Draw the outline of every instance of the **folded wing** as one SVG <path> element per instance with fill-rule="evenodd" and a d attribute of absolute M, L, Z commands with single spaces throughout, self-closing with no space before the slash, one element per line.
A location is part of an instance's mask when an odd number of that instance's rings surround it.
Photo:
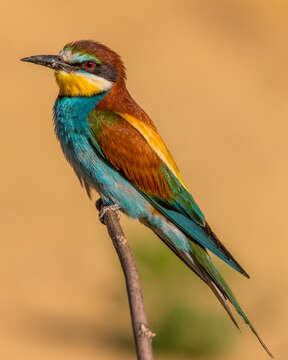
<path fill-rule="evenodd" d="M 239 272 L 248 277 L 245 271 L 222 244 L 210 228 L 206 221 L 204 216 L 183 181 L 179 171 L 168 149 L 158 133 L 146 124 L 129 115 L 116 113 L 105 110 L 96 110 L 89 115 L 88 121 L 90 128 L 91 140 L 96 150 L 138 189 L 156 209 L 164 215 L 180 229 L 191 239 L 212 252 Z"/>

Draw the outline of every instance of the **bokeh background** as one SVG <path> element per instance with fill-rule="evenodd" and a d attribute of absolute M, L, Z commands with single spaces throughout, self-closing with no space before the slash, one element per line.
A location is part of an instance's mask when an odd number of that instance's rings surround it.
<path fill-rule="evenodd" d="M 126 360 L 135 359 L 126 295 L 119 263 L 103 225 L 99 224 L 93 203 L 89 201 L 63 156 L 53 133 L 52 108 L 57 90 L 52 71 L 19 61 L 23 56 L 57 53 L 66 42 L 82 39 L 93 39 L 103 42 L 121 54 L 128 70 L 128 86 L 132 94 L 150 115 L 175 156 L 187 183 L 215 231 L 252 277 L 248 281 L 221 263 L 217 262 L 259 332 L 278 359 L 288 359 L 287 331 L 288 311 L 287 265 L 288 233 L 287 219 L 288 177 L 287 153 L 288 83 L 288 5 L 286 1 L 229 0 L 79 1 L 74 0 L 26 1 L 1 1 L 0 9 L 1 99 L 0 144 L 1 154 L 0 221 L 1 225 L 0 266 L 0 357 L 9 360 L 19 359 Z M 259 344 L 243 323 L 241 334 L 234 328 L 210 291 L 143 226 L 122 216 L 122 222 L 136 257 L 143 283 L 146 304 L 151 327 L 157 334 L 154 347 L 156 359 L 268 359 Z"/>

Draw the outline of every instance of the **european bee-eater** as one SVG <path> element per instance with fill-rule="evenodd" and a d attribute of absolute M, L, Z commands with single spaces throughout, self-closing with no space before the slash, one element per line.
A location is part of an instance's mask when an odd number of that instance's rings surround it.
<path fill-rule="evenodd" d="M 187 265 L 208 285 L 225 309 L 234 323 L 238 327 L 229 307 L 230 302 L 250 328 L 270 356 L 272 355 L 259 336 L 238 303 L 232 292 L 210 258 L 207 249 L 245 276 L 250 277 L 214 234 L 185 184 L 175 162 L 152 121 L 133 99 L 126 88 L 125 68 L 118 54 L 102 44 L 88 40 L 68 43 L 58 55 L 48 55 L 32 56 L 21 60 L 45 66 L 55 70 L 55 77 L 60 90 L 54 108 L 55 130 L 63 151 L 90 197 L 90 188 L 96 189 L 104 205 L 109 206 L 117 205 L 124 213 L 146 225 Z"/>

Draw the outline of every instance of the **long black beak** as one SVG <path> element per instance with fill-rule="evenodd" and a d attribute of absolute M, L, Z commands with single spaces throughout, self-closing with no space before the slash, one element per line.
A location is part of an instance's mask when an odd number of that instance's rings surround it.
<path fill-rule="evenodd" d="M 27 62 L 31 62 L 36 64 L 51 68 L 55 70 L 63 70 L 67 72 L 71 72 L 74 68 L 69 64 L 65 63 L 59 56 L 51 55 L 35 55 L 37 56 L 25 57 L 27 58 L 22 58 L 21 61 Z"/>

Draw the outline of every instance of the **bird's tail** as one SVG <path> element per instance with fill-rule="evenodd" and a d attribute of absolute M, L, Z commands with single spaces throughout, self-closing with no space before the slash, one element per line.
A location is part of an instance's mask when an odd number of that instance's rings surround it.
<path fill-rule="evenodd" d="M 262 346 L 271 358 L 273 358 L 272 354 L 258 334 L 253 326 L 240 306 L 233 293 L 226 282 L 221 275 L 212 261 L 209 255 L 203 247 L 192 241 L 190 244 L 191 252 L 180 250 L 170 240 L 161 238 L 179 258 L 183 261 L 209 286 L 220 302 L 237 328 L 239 327 L 233 315 L 229 306 L 229 302 L 230 302 L 244 321 L 255 335 Z"/>

